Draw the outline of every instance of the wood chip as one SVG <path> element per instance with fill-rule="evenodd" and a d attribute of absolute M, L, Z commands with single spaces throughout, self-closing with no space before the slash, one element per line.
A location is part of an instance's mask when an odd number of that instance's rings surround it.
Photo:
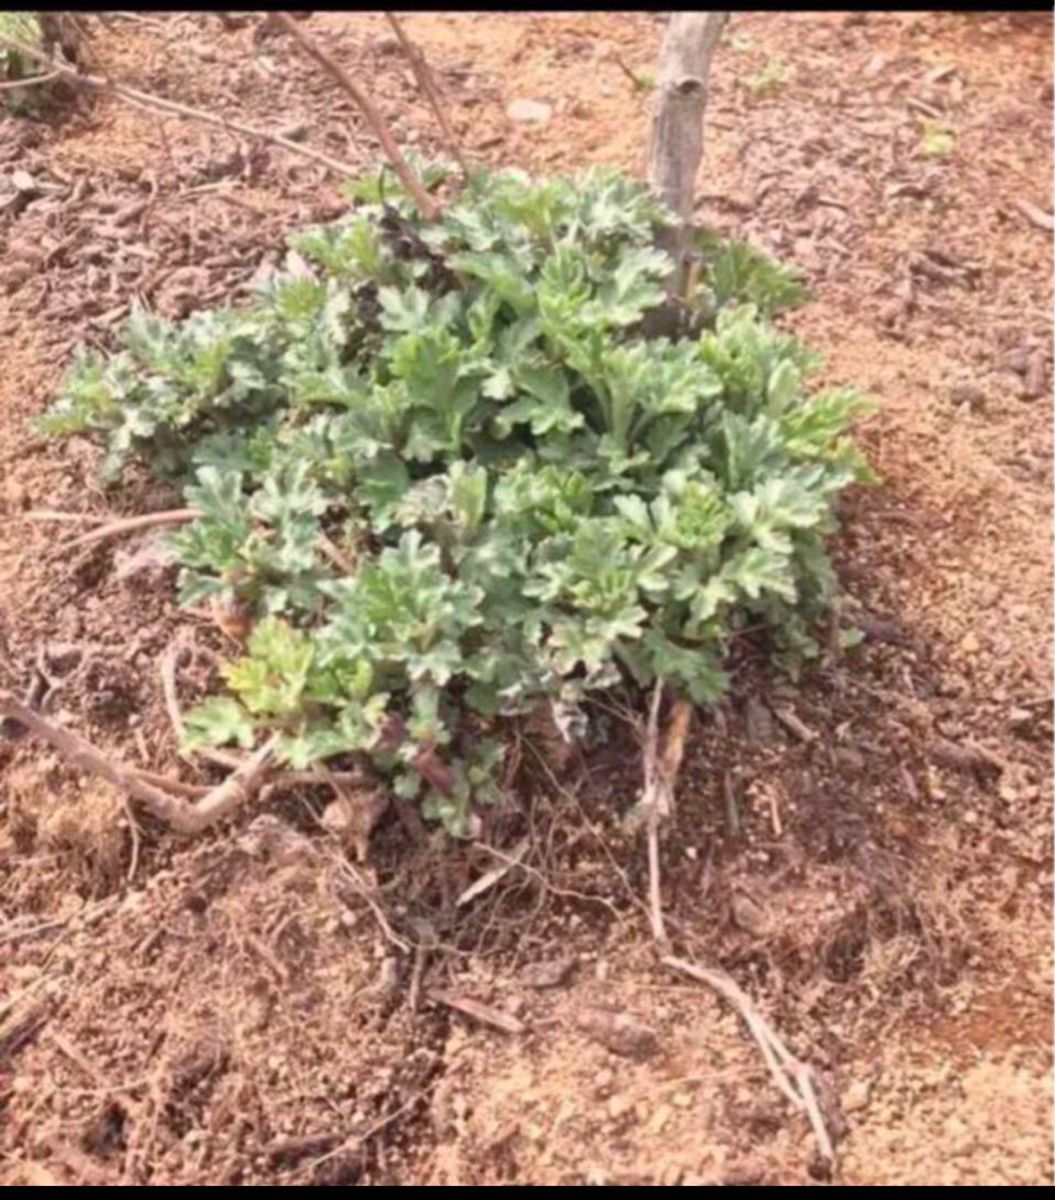
<path fill-rule="evenodd" d="M 524 986 L 541 990 L 559 987 L 569 981 L 578 964 L 578 958 L 574 955 L 568 955 L 551 960 L 527 964 L 520 972 L 519 979 Z"/>
<path fill-rule="evenodd" d="M 660 1046 L 655 1032 L 624 1013 L 615 1013 L 598 1009 L 583 1009 L 576 1016 L 576 1024 L 583 1031 L 617 1055 L 639 1061 L 652 1057 L 659 1052 Z"/>
<path fill-rule="evenodd" d="M 812 742 L 817 736 L 816 732 L 803 722 L 792 710 L 774 706 L 772 711 L 779 721 L 799 740 L 806 743 Z"/>
<path fill-rule="evenodd" d="M 1013 204 L 1026 218 L 1029 222 L 1039 229 L 1049 232 L 1055 231 L 1055 216 L 1046 212 L 1022 197 L 1015 197 Z"/>
<path fill-rule="evenodd" d="M 1031 398 L 1039 398 L 1048 392 L 1047 374 L 1045 356 L 1043 350 L 1037 350 L 1030 356 L 1025 373 L 1023 388 L 1025 395 Z"/>
<path fill-rule="evenodd" d="M 951 77 L 956 71 L 956 66 L 949 64 L 942 64 L 929 71 L 924 77 L 924 82 L 928 84 L 935 84 L 943 81 Z"/>
<path fill-rule="evenodd" d="M 1005 764 L 994 754 L 973 742 L 954 743 L 945 739 L 938 739 L 929 746 L 930 757 L 941 766 L 964 772 L 988 770 L 1002 772 Z"/>
<path fill-rule="evenodd" d="M 515 99 L 509 103 L 506 109 L 506 113 L 510 120 L 518 123 L 541 124 L 549 121 L 553 113 L 553 106 L 547 103 L 528 99 Z"/>
<path fill-rule="evenodd" d="M 457 898 L 456 907 L 463 906 L 488 890 L 496 884 L 515 866 L 522 860 L 529 848 L 530 842 L 525 838 L 507 854 L 502 855 L 503 861 L 468 886 Z"/>
<path fill-rule="evenodd" d="M 473 998 L 444 991 L 433 990 L 429 994 L 430 999 L 461 1013 L 481 1023 L 512 1035 L 524 1034 L 527 1028 L 524 1023 Z"/>

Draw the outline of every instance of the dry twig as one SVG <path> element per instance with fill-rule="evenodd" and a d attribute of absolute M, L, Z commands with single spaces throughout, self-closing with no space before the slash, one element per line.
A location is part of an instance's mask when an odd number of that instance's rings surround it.
<path fill-rule="evenodd" d="M 659 822 L 670 816 L 673 810 L 674 789 L 684 752 L 684 745 L 692 710 L 691 702 L 682 697 L 675 701 L 665 742 L 661 753 L 659 746 L 658 720 L 664 682 L 662 678 L 657 680 L 652 699 L 643 756 L 644 784 L 640 805 L 647 822 L 649 877 L 649 909 L 653 938 L 662 945 L 668 942 L 662 910 L 659 845 Z"/>
<path fill-rule="evenodd" d="M 1013 203 L 1020 213 L 1034 226 L 1049 233 L 1055 230 L 1055 217 L 1051 214 L 1046 212 L 1022 197 L 1015 197 Z"/>
<path fill-rule="evenodd" d="M 428 63 L 419 47 L 411 41 L 394 13 L 385 11 L 385 16 L 406 54 L 421 90 L 425 93 L 443 133 L 448 150 L 457 162 L 466 180 L 470 179 L 470 169 L 462 151 L 459 140 L 447 118 L 439 91 Z"/>
<path fill-rule="evenodd" d="M 63 544 L 63 549 L 73 549 L 122 534 L 159 526 L 186 523 L 196 519 L 202 515 L 201 510 L 194 508 L 181 508 L 117 519 L 77 536 Z"/>
<path fill-rule="evenodd" d="M 310 34 L 299 26 L 290 13 L 277 11 L 272 14 L 275 21 L 298 42 L 302 49 L 330 75 L 352 99 L 365 117 L 393 168 L 423 214 L 431 220 L 439 215 L 439 207 L 426 191 L 422 183 L 402 155 L 383 116 L 366 93 L 333 58 L 318 43 Z"/>
<path fill-rule="evenodd" d="M 830 1162 L 835 1162 L 834 1148 L 817 1101 L 810 1068 L 791 1054 L 781 1039 L 734 980 L 723 972 L 701 967 L 673 956 L 665 956 L 662 961 L 665 965 L 703 983 L 716 991 L 739 1011 L 760 1049 L 767 1066 L 777 1086 L 795 1108 L 805 1112 L 809 1120 L 821 1154 Z"/>
<path fill-rule="evenodd" d="M 0 83 L 0 91 L 9 91 L 21 88 L 25 88 L 47 84 L 60 77 L 60 71 L 53 71 L 46 74 L 34 76 L 13 81 Z"/>
<path fill-rule="evenodd" d="M 353 888 L 367 904 L 373 914 L 378 926 L 386 940 L 404 954 L 409 953 L 411 947 L 406 941 L 395 933 L 384 912 L 368 886 L 364 883 L 356 869 L 341 855 L 334 860 L 340 872 L 351 884 Z"/>
<path fill-rule="evenodd" d="M 331 540 L 325 533 L 320 530 L 316 537 L 317 544 L 324 557 L 340 570 L 349 575 L 354 574 L 355 570 L 355 562 Z"/>
<path fill-rule="evenodd" d="M 190 832 L 198 832 L 228 815 L 247 801 L 257 792 L 264 781 L 274 760 L 278 735 L 274 735 L 244 761 L 241 766 L 192 808 L 196 825 Z"/>
<path fill-rule="evenodd" d="M 463 906 L 488 890 L 500 881 L 512 868 L 520 863 L 530 847 L 530 840 L 524 837 L 508 855 L 499 855 L 503 860 L 499 865 L 486 872 L 462 891 L 455 901 L 456 908 Z M 498 854 L 487 847 L 488 852 Z"/>
<path fill-rule="evenodd" d="M 127 795 L 143 804 L 149 812 L 179 833 L 190 835 L 198 833 L 230 813 L 259 790 L 273 759 L 276 738 L 272 738 L 241 763 L 229 778 L 207 792 L 197 804 L 190 804 L 183 797 L 164 791 L 134 768 L 109 756 L 86 740 L 41 715 L 8 693 L 0 693 L 0 717 L 14 720 L 45 740 L 74 764 L 105 779 Z"/>
<path fill-rule="evenodd" d="M 14 720 L 45 740 L 73 763 L 105 779 L 119 789 L 144 804 L 151 813 L 181 833 L 197 832 L 190 807 L 183 799 L 168 794 L 141 778 L 135 770 L 109 757 L 83 738 L 45 718 L 10 694 L 0 693 L 0 716 Z"/>
<path fill-rule="evenodd" d="M 644 753 L 644 783 L 641 804 L 646 816 L 647 829 L 649 880 L 649 904 L 650 920 L 653 938 L 662 945 L 668 941 L 663 919 L 661 892 L 658 830 L 661 815 L 667 815 L 669 809 L 662 811 L 666 797 L 661 790 L 658 763 L 658 715 L 662 697 L 663 681 L 661 677 L 656 683 L 651 704 Z"/>
<path fill-rule="evenodd" d="M 176 672 L 184 646 L 177 638 L 166 650 L 161 660 L 160 670 L 165 707 L 176 737 L 177 745 L 182 745 L 186 735 L 185 726 L 179 706 L 176 682 Z"/>
<path fill-rule="evenodd" d="M 59 63 L 40 51 L 15 39 L 2 35 L 0 42 L 51 68 L 55 74 L 77 85 L 112 94 L 135 106 L 155 112 L 159 110 L 219 127 L 230 132 L 269 142 L 301 157 L 316 161 L 341 174 L 355 177 L 361 172 L 349 164 L 287 138 L 204 110 L 199 109 L 103 78 L 78 71 Z"/>
<path fill-rule="evenodd" d="M 61 522 L 76 523 L 85 522 L 97 524 L 103 524 L 107 518 L 91 513 L 76 513 L 45 509 L 39 510 L 31 510 L 21 515 L 27 520 L 45 522 Z"/>
<path fill-rule="evenodd" d="M 453 1009 L 482 1023 L 510 1034 L 515 1035 L 525 1032 L 526 1028 L 523 1022 L 469 997 L 457 995 L 446 991 L 433 990 L 428 993 L 430 999 Z"/>
<path fill-rule="evenodd" d="M 140 778 L 162 790 L 171 792 L 189 799 L 196 800 L 208 795 L 212 789 L 208 785 L 188 783 L 161 773 L 151 771 L 137 767 L 136 773 Z"/>

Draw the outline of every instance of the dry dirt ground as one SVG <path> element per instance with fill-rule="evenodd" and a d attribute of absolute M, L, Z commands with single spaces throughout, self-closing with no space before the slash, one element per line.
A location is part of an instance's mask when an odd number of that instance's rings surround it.
<path fill-rule="evenodd" d="M 815 297 L 792 322 L 827 358 L 826 376 L 870 389 L 881 408 L 860 434 L 883 483 L 851 497 L 835 548 L 851 612 L 869 636 L 861 648 L 793 687 L 748 653 L 737 664 L 734 700 L 697 722 L 664 855 L 666 899 L 678 952 L 729 971 L 824 1082 L 822 1105 L 838 1150 L 837 1180 L 854 1185 L 1051 1182 L 1051 235 L 1035 214 L 1052 212 L 1052 28 L 1049 14 L 737 14 L 715 65 L 700 216 L 804 266 Z M 621 822 L 636 792 L 639 763 L 631 739 L 552 770 L 528 730 L 512 809 L 529 848 L 522 866 L 472 904 L 452 911 L 450 896 L 494 861 L 419 843 L 393 820 L 378 829 L 367 864 L 351 865 L 317 827 L 321 794 L 270 796 L 227 827 L 189 844 L 130 820 L 121 798 L 27 739 L 0 742 L 0 1178 L 4 1183 L 806 1183 L 824 1180 L 807 1122 L 778 1092 L 737 1014 L 711 991 L 659 965 L 647 938 L 643 839 Z M 58 683 L 61 719 L 140 765 L 202 781 L 216 778 L 178 761 L 159 685 L 159 660 L 181 630 L 220 650 L 214 634 L 174 608 L 172 572 L 133 539 L 71 553 L 58 544 L 72 527 L 27 520 L 28 510 L 136 513 L 170 506 L 176 498 L 148 482 L 103 494 L 88 445 L 51 443 L 29 432 L 77 342 L 111 345 L 116 323 L 137 297 L 170 316 L 240 296 L 279 258 L 285 230 L 338 214 L 342 195 L 326 170 L 268 146 L 98 99 L 41 121 L 0 117 L 0 639 L 21 668 L 39 662 Z M 657 14 L 458 14 L 406 18 L 432 63 L 468 152 L 482 161 L 553 171 L 604 162 L 641 170 L 649 93 L 629 76 L 653 71 L 662 22 Z M 349 104 L 287 41 L 201 13 L 126 17 L 97 32 L 86 61 L 131 84 L 277 129 L 355 163 L 376 152 Z M 316 14 L 307 24 L 376 96 L 404 143 L 435 149 L 435 127 L 379 14 Z M 514 124 L 504 111 L 518 97 L 553 106 L 545 124 Z M 504 1015 L 504 1032 L 435 1000 L 438 991 Z M 188 701 L 207 683 L 207 669 L 188 663 L 180 684 Z M 617 1017 L 651 1031 L 614 1039 Z"/>

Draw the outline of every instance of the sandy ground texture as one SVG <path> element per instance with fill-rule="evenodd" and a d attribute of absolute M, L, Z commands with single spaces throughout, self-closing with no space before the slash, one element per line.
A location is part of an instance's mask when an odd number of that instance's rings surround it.
<path fill-rule="evenodd" d="M 814 297 L 790 322 L 827 357 L 826 378 L 867 388 L 881 404 L 860 437 L 883 483 L 850 496 L 834 551 L 863 647 L 793 686 L 747 655 L 730 701 L 696 722 L 663 855 L 666 901 L 680 954 L 727 970 L 816 1074 L 841 1182 L 858 1185 L 1051 1183 L 1051 580 L 1052 30 L 1049 14 L 754 14 L 736 15 L 716 61 L 699 216 L 803 266 Z M 523 864 L 469 906 L 450 899 L 494 861 L 441 847 L 389 816 L 374 833 L 367 862 L 352 862 L 319 827 L 322 789 L 269 795 L 224 828 L 189 843 L 131 819 L 123 798 L 28 739 L 0 741 L 0 1181 L 5 1183 L 794 1184 L 828 1181 L 807 1121 L 777 1090 L 739 1015 L 711 990 L 659 964 L 648 939 L 643 838 L 622 823 L 638 788 L 640 756 L 629 738 L 587 757 L 556 762 L 542 732 L 520 730 L 514 796 Z M 179 761 L 158 672 L 176 638 L 194 639 L 202 653 L 181 658 L 180 695 L 189 703 L 208 686 L 220 636 L 175 608 L 173 572 L 151 534 L 68 551 L 69 526 L 26 519 L 30 510 L 130 514 L 171 507 L 179 498 L 145 478 L 104 494 L 89 445 L 48 441 L 29 431 L 77 343 L 112 346 L 116 325 L 137 298 L 169 316 L 240 298 L 279 261 L 286 231 L 342 211 L 337 177 L 274 146 L 94 97 L 37 121 L 0 116 L 0 643 L 15 665 L 41 667 L 57 685 L 61 719 L 138 765 L 203 783 L 219 776 Z M 405 18 L 432 65 L 465 150 L 478 161 L 556 171 L 602 162 L 642 170 L 658 14 L 458 14 Z M 352 106 L 283 35 L 208 14 L 139 15 L 98 26 L 84 61 L 118 80 L 276 130 L 357 165 L 377 152 Z M 438 150 L 436 125 L 381 14 L 315 14 L 306 25 L 375 96 L 404 144 Z M 511 120 L 508 105 L 527 99 L 541 122 Z"/>

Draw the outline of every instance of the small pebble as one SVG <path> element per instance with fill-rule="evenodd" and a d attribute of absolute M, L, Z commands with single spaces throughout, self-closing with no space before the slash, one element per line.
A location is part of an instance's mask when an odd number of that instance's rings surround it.
<path fill-rule="evenodd" d="M 518 123 L 541 124 L 549 121 L 553 113 L 553 106 L 547 103 L 528 99 L 517 99 L 510 102 L 506 109 L 506 113 L 510 120 Z"/>

